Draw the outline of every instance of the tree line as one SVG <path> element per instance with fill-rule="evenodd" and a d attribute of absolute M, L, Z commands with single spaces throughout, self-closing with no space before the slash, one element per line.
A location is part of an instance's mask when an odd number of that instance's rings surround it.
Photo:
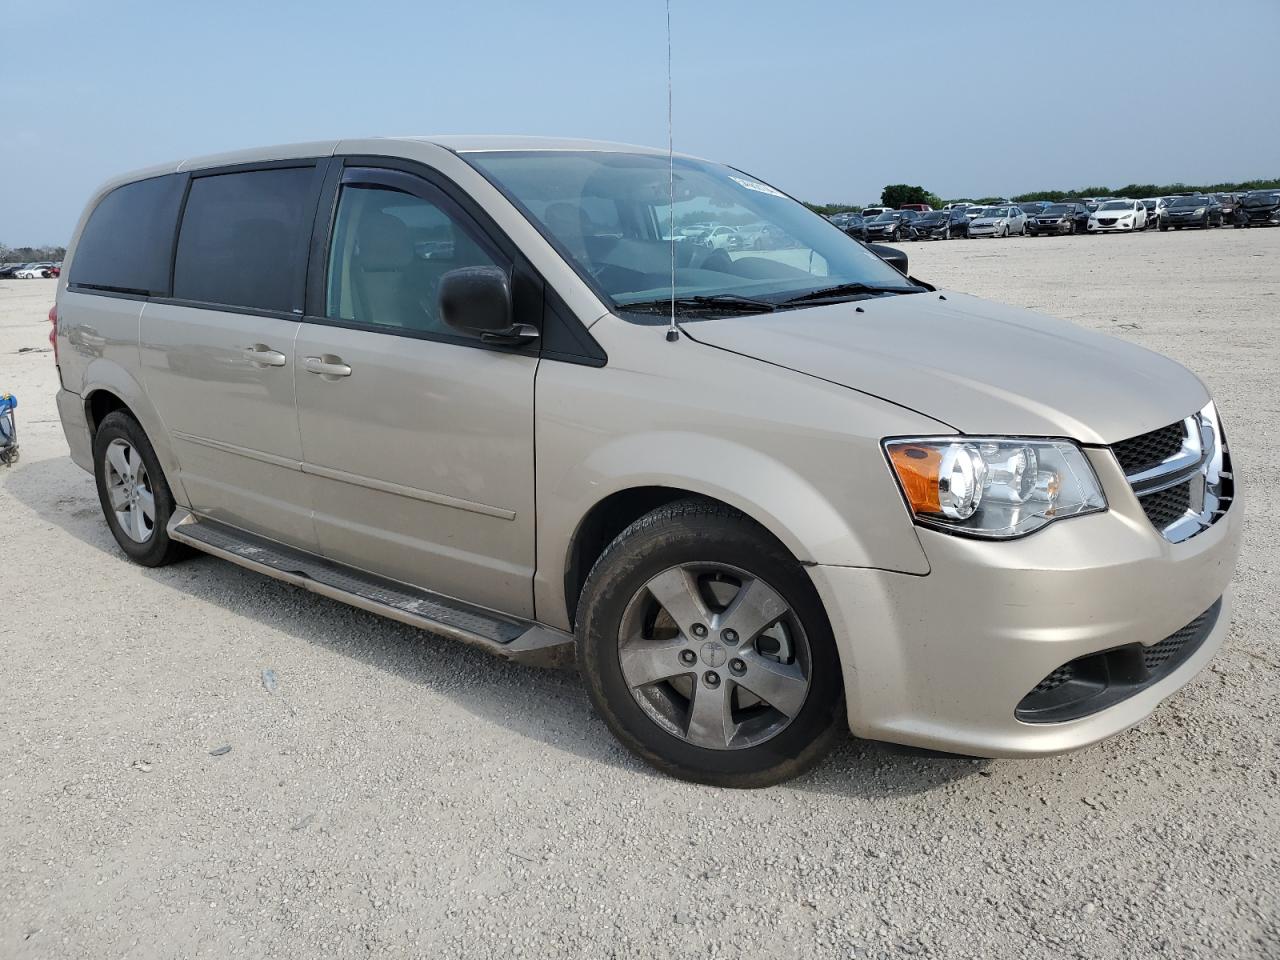
<path fill-rule="evenodd" d="M 43 246 L 30 246 L 10 247 L 4 244 L 0 244 L 0 263 L 59 262 L 65 258 L 66 247 L 49 245 Z"/>
<path fill-rule="evenodd" d="M 936 209 L 950 202 L 966 201 L 981 204 L 991 204 L 1007 198 L 1017 203 L 1085 196 L 1108 196 L 1138 198 L 1163 196 L 1187 193 L 1237 193 L 1261 189 L 1280 189 L 1280 178 L 1235 182 L 1226 182 L 1211 184 L 1128 184 L 1118 188 L 1106 186 L 1091 186 L 1065 190 L 1061 189 L 1032 191 L 1008 197 L 958 198 L 948 201 L 918 185 L 898 184 L 887 185 L 881 193 L 880 205 L 896 209 L 907 203 L 925 203 Z M 824 215 L 863 210 L 866 205 L 844 203 L 806 204 L 809 208 Z"/>

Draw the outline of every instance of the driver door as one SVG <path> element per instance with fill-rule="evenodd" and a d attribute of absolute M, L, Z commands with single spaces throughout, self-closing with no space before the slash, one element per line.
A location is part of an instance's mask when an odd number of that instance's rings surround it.
<path fill-rule="evenodd" d="M 319 548 L 326 557 L 377 574 L 514 615 L 531 617 L 535 542 L 533 405 L 537 347 L 496 347 L 447 327 L 439 317 L 435 288 L 446 271 L 465 266 L 496 266 L 511 272 L 514 263 L 442 189 L 422 178 L 400 171 L 348 167 L 322 200 L 322 211 L 332 210 L 332 228 L 318 226 L 311 270 L 307 311 L 294 349 L 298 420 Z M 537 323 L 541 318 L 523 316 L 517 305 L 516 320 Z"/>

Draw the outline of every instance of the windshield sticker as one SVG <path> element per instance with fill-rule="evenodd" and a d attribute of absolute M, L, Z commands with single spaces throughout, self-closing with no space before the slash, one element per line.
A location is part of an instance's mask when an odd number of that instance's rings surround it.
<path fill-rule="evenodd" d="M 785 198 L 786 195 L 775 189 L 767 185 L 748 179 L 730 175 L 730 179 L 746 189 L 776 197 Z"/>

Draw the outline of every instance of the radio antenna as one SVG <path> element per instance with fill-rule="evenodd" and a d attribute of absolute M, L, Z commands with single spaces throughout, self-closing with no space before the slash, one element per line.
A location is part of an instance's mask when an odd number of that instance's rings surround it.
<path fill-rule="evenodd" d="M 667 90 L 668 96 L 667 111 L 668 145 L 669 218 L 670 272 L 671 279 L 670 322 L 666 335 L 667 342 L 677 342 L 680 336 L 676 320 L 676 242 L 674 224 L 674 183 L 672 85 L 671 7 L 671 0 L 666 0 L 667 75 Z"/>

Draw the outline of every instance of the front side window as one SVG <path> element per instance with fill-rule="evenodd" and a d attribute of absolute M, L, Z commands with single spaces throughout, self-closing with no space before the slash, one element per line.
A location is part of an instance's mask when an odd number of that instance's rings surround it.
<path fill-rule="evenodd" d="M 491 266 L 507 268 L 442 206 L 401 190 L 371 185 L 343 185 L 340 195 L 329 255 L 326 296 L 326 316 L 335 319 L 424 334 L 461 336 L 438 317 L 438 285 L 445 272 L 462 267 Z"/>
<path fill-rule="evenodd" d="M 291 167 L 211 175 L 192 179 L 176 249 L 173 296 L 179 299 L 227 306 L 285 312 L 300 309 L 301 280 L 311 222 L 310 194 L 315 172 L 314 167 Z"/>
<path fill-rule="evenodd" d="M 672 246 L 676 258 L 674 293 L 677 298 L 738 297 L 780 303 L 804 294 L 848 284 L 861 284 L 910 294 L 922 290 L 827 220 L 764 183 L 732 168 L 685 157 L 674 160 L 674 204 L 666 156 L 602 151 L 476 151 L 462 155 L 521 208 L 578 273 L 618 310 L 647 310 L 672 296 Z"/>

